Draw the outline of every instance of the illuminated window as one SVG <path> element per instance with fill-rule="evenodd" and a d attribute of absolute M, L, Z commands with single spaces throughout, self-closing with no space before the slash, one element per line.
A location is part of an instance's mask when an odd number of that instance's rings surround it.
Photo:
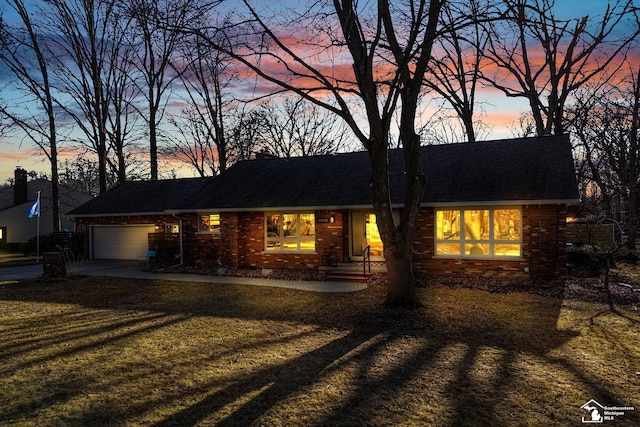
<path fill-rule="evenodd" d="M 199 217 L 199 232 L 207 232 L 220 233 L 220 213 L 215 214 L 201 214 Z"/>
<path fill-rule="evenodd" d="M 476 257 L 522 257 L 522 251 L 521 210 L 517 208 L 495 208 L 491 209 L 462 209 L 436 210 L 435 221 L 436 237 L 436 255 L 449 256 Z"/>
<path fill-rule="evenodd" d="M 6 234 L 6 227 L 0 227 L 0 242 L 6 242 L 7 237 Z"/>
<path fill-rule="evenodd" d="M 313 213 L 267 213 L 265 216 L 265 251 L 315 251 L 315 217 Z"/>
<path fill-rule="evenodd" d="M 165 224 L 165 233 L 170 234 L 175 234 L 179 233 L 179 225 L 177 224 Z"/>

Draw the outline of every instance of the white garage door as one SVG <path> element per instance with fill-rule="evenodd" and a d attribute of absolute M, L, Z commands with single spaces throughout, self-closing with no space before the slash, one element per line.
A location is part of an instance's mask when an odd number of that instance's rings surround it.
<path fill-rule="evenodd" d="M 146 256 L 148 249 L 148 234 L 155 231 L 155 225 L 134 225 L 130 226 L 93 226 L 93 259 L 111 259 L 134 260 L 141 256 Z"/>

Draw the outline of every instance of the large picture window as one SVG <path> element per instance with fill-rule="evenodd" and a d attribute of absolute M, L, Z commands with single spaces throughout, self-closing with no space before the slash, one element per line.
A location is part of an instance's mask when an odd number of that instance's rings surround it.
<path fill-rule="evenodd" d="M 315 251 L 315 215 L 312 213 L 267 213 L 265 216 L 265 224 L 266 240 L 265 251 Z"/>
<path fill-rule="evenodd" d="M 443 256 L 484 257 L 522 257 L 522 247 L 521 209 L 517 208 L 487 208 L 482 209 L 442 209 L 436 210 L 435 220 L 436 238 L 436 255 Z"/>

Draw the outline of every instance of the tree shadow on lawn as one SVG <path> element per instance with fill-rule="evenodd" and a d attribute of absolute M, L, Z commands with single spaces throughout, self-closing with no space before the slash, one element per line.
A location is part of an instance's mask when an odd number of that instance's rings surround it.
<path fill-rule="evenodd" d="M 120 324 L 86 323 L 71 332 L 55 332 L 51 342 L 56 344 L 81 336 L 98 336 L 92 345 L 99 346 L 198 316 L 263 321 L 281 321 L 312 325 L 320 329 L 336 331 L 335 337 L 322 345 L 279 363 L 256 368 L 224 385 L 216 378 L 192 386 L 134 402 L 119 414 L 113 413 L 108 423 L 138 423 L 140 416 L 161 411 L 165 414 L 154 422 L 156 426 L 185 425 L 214 422 L 218 425 L 283 424 L 346 425 L 365 425 L 394 423 L 452 425 L 505 425 L 510 405 L 528 405 L 511 399 L 514 383 L 541 380 L 522 378 L 522 358 L 558 366 L 582 383 L 589 398 L 602 399 L 607 405 L 616 402 L 616 397 L 599 382 L 585 376 L 572 361 L 550 357 L 549 353 L 575 337 L 577 333 L 556 328 L 563 301 L 524 294 L 492 295 L 484 291 L 432 289 L 419 291 L 425 307 L 415 312 L 380 308 L 384 290 L 376 287 L 354 294 L 312 294 L 291 290 L 152 281 L 129 281 L 125 284 L 113 279 L 83 280 L 54 283 L 40 282 L 0 288 L 0 301 L 32 301 L 77 305 L 93 309 L 145 313 L 140 319 L 126 319 Z M 581 402 L 575 402 L 576 408 L 554 407 L 552 402 L 538 402 L 535 411 L 515 413 L 514 423 L 561 421 L 563 412 L 572 412 L 579 420 Z M 44 362 L 30 353 L 39 343 L 35 340 L 9 349 L 13 358 L 26 357 L 20 368 Z M 99 422 L 108 409 L 97 406 L 95 413 L 83 413 L 78 424 Z M 70 398 L 67 392 L 42 398 L 50 404 Z M 151 379 L 167 367 L 141 373 Z M 196 356 L 188 363 L 203 364 L 208 356 Z M 80 346 L 54 356 L 59 357 L 83 350 Z M 9 416 L 15 416 L 27 407 L 9 409 Z M 119 332 L 100 338 L 100 334 L 111 329 Z M 144 323 L 151 320 L 160 321 L 152 326 Z M 175 399 L 190 403 L 173 405 Z M 539 383 L 540 390 L 553 386 Z M 6 329 L 21 329 L 19 323 Z"/>

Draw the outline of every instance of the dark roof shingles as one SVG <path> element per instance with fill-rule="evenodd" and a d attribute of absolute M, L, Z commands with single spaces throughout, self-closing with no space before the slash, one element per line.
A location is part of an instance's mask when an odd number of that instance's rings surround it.
<path fill-rule="evenodd" d="M 122 213 L 209 210 L 243 210 L 264 208 L 366 206 L 371 204 L 370 180 L 371 166 L 367 151 L 323 156 L 250 160 L 238 163 L 216 178 L 126 183 L 108 192 L 75 210 L 71 214 Z M 511 201 L 576 200 L 578 196 L 570 143 L 567 135 L 522 139 L 426 146 L 422 148 L 423 167 L 427 182 L 422 203 L 507 202 Z M 402 149 L 389 151 L 391 202 L 399 205 L 404 199 L 404 181 Z"/>
<path fill-rule="evenodd" d="M 182 199 L 197 191 L 201 186 L 212 178 L 191 178 L 187 179 L 159 180 L 155 181 L 128 181 L 117 186 L 69 212 L 69 216 L 107 214 L 114 215 L 118 214 L 147 213 L 160 213 L 168 210 Z"/>

